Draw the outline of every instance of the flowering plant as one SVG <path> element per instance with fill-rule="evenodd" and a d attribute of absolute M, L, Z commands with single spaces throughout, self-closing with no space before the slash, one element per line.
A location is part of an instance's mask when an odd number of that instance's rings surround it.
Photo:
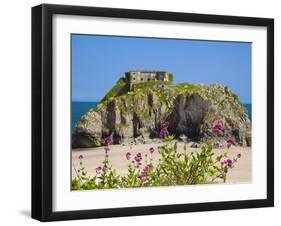
<path fill-rule="evenodd" d="M 212 129 L 212 134 L 216 136 L 223 136 L 224 134 L 224 127 L 223 123 L 219 120 L 215 121 L 215 122 Z"/>
<path fill-rule="evenodd" d="M 201 151 L 188 153 L 185 146 L 184 152 L 179 152 L 177 145 L 177 143 L 172 140 L 173 136 L 170 136 L 171 139 L 164 138 L 165 142 L 163 146 L 159 146 L 156 151 L 152 146 L 145 154 L 139 152 L 133 155 L 131 151 L 126 153 L 125 158 L 129 162 L 126 174 L 122 175 L 118 174 L 116 170 L 112 168 L 112 166 L 108 158 L 110 148 L 108 145 L 105 149 L 105 158 L 101 163 L 103 164 L 96 168 L 96 175 L 92 177 L 88 176 L 83 163 L 83 157 L 79 156 L 80 164 L 80 168 L 76 172 L 77 176 L 72 181 L 72 190 L 104 189 L 107 188 L 130 188 L 139 187 L 162 186 L 204 184 L 222 182 L 226 182 L 228 171 L 234 167 L 239 158 L 241 158 L 241 154 L 239 154 L 233 159 L 228 158 L 227 152 L 217 156 L 215 156 L 212 143 L 208 143 L 202 146 Z M 154 156 L 157 152 L 160 156 L 157 163 L 155 163 Z"/>

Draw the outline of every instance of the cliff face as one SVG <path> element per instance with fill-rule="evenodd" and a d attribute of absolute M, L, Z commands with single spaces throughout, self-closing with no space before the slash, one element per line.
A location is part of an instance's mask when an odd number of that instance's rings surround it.
<path fill-rule="evenodd" d="M 221 121 L 224 126 L 224 133 L 218 139 L 225 139 L 231 137 L 235 137 L 239 145 L 251 145 L 251 125 L 246 110 L 239 100 L 237 96 L 226 87 L 222 85 L 216 84 L 208 86 L 183 83 L 177 85 L 154 82 L 147 82 L 135 86 L 133 91 L 126 91 L 126 85 L 119 80 L 115 86 L 98 105 L 96 109 L 92 109 L 80 119 L 72 135 L 72 145 L 74 148 L 79 147 L 94 147 L 103 145 L 103 138 L 109 135 L 113 136 L 114 143 L 127 143 L 133 141 L 143 143 L 151 142 L 151 140 L 159 138 L 160 123 L 166 120 L 170 122 L 169 129 L 169 133 L 175 135 L 177 138 L 184 135 L 192 140 L 199 141 L 205 141 L 210 139 L 214 139 L 211 134 L 212 127 L 217 120 Z M 116 89 L 118 92 L 111 91 Z"/>

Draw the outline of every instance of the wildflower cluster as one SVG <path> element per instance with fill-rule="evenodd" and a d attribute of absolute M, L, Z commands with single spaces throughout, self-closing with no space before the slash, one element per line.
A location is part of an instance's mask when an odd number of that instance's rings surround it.
<path fill-rule="evenodd" d="M 226 151 L 219 156 L 215 156 L 212 143 L 208 143 L 202 146 L 201 150 L 197 152 L 188 152 L 185 147 L 183 152 L 178 152 L 177 142 L 171 142 L 174 136 L 170 136 L 167 129 L 169 125 L 168 121 L 161 124 L 160 136 L 166 142 L 157 148 L 151 147 L 147 150 L 133 154 L 132 150 L 127 151 L 124 157 L 128 162 L 128 167 L 125 175 L 118 174 L 109 161 L 110 145 L 113 144 L 112 136 L 105 138 L 106 147 L 105 148 L 105 157 L 101 165 L 96 168 L 96 175 L 92 177 L 87 176 L 87 173 L 83 164 L 83 155 L 79 156 L 80 164 L 80 168 L 76 172 L 77 176 L 72 181 L 72 190 L 78 190 L 116 188 L 129 188 L 155 186 L 165 186 L 182 185 L 197 184 L 216 183 L 220 181 L 225 182 L 230 171 L 241 156 L 240 152 L 235 158 L 229 158 Z M 213 130 L 217 132 L 223 131 L 223 125 L 220 121 L 215 123 Z M 236 145 L 235 138 L 229 138 L 226 143 L 230 145 Z M 157 154 L 158 161 L 155 160 Z"/>
<path fill-rule="evenodd" d="M 225 131 L 224 126 L 222 121 L 218 120 L 216 120 L 213 125 L 211 134 L 212 134 L 213 137 L 223 137 L 225 135 Z M 227 148 L 230 148 L 232 145 L 235 146 L 237 145 L 236 140 L 234 137 L 229 137 L 226 141 Z M 219 147 L 222 147 L 222 144 L 219 144 Z"/>
<path fill-rule="evenodd" d="M 169 126 L 169 122 L 167 121 L 165 121 L 160 124 L 161 128 L 159 136 L 161 137 L 159 138 L 165 138 L 169 136 L 168 128 Z"/>
<path fill-rule="evenodd" d="M 134 158 L 134 161 L 131 162 L 136 166 L 134 167 L 138 168 L 142 165 L 141 160 L 142 162 L 142 154 L 141 153 L 137 153 Z"/>
<path fill-rule="evenodd" d="M 214 135 L 219 136 L 223 136 L 224 134 L 224 128 L 223 123 L 219 120 L 217 120 L 217 122 L 216 120 L 212 129 L 213 136 Z"/>
<path fill-rule="evenodd" d="M 148 166 L 147 164 L 141 172 L 139 177 L 141 181 L 142 184 L 145 184 L 147 181 L 147 177 L 149 173 L 153 168 L 153 165 L 152 164 L 148 164 Z"/>
<path fill-rule="evenodd" d="M 231 137 L 232 138 L 227 139 L 226 143 L 227 141 L 227 147 L 230 148 L 232 144 L 233 145 L 236 146 L 236 142 L 235 138 Z"/>

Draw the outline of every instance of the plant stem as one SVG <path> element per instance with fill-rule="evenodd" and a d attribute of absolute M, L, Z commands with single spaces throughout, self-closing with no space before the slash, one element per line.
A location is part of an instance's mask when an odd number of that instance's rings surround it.
<path fill-rule="evenodd" d="M 73 162 L 73 167 L 77 176 L 79 179 L 81 183 L 83 183 L 82 180 L 82 179 L 79 174 L 78 171 L 77 171 L 75 166 Z"/>

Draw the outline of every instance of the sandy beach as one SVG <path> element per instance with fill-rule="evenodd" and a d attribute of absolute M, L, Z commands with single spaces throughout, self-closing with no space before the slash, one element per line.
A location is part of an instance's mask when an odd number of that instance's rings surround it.
<path fill-rule="evenodd" d="M 233 146 L 229 149 L 214 149 L 215 154 L 218 155 L 223 153 L 223 150 L 227 150 L 229 158 L 236 157 L 239 152 L 242 156 L 236 164 L 234 168 L 229 171 L 226 183 L 247 183 L 251 182 L 251 166 L 252 162 L 251 153 L 251 147 L 239 147 Z M 90 148 L 72 149 L 72 177 L 75 177 L 76 175 L 74 168 L 79 169 L 79 155 L 84 155 L 83 161 L 88 173 L 88 175 L 92 176 L 96 175 L 95 168 L 99 166 L 104 158 L 104 147 L 100 147 L 96 148 Z M 126 154 L 131 148 L 127 146 L 117 145 L 110 146 L 109 160 L 111 161 L 113 168 L 117 170 L 117 172 L 121 174 L 125 174 L 127 170 L 127 167 L 130 162 L 126 158 Z M 154 147 L 157 151 L 157 147 L 162 145 L 161 143 L 155 144 L 151 144 L 133 145 L 131 151 L 133 155 L 140 152 L 144 155 L 148 153 L 148 157 L 152 156 L 155 162 L 159 160 L 159 155 L 156 150 L 152 155 L 148 151 L 150 147 Z M 183 152 L 184 143 L 178 142 L 178 148 L 179 152 Z M 194 152 L 201 150 L 198 148 L 193 148 L 187 147 L 187 152 Z"/>

